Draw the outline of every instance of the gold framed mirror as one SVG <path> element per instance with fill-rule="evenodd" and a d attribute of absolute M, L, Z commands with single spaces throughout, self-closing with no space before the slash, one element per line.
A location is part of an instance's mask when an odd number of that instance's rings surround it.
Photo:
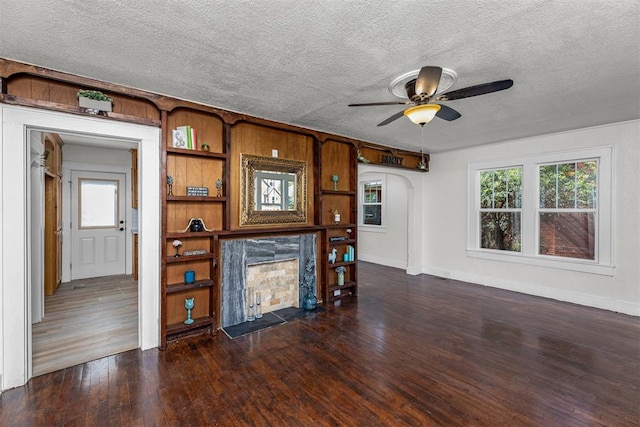
<path fill-rule="evenodd" d="M 306 200 L 307 162 L 287 159 L 241 154 L 241 186 L 242 190 L 241 205 L 240 226 L 303 223 L 307 223 L 307 204 Z"/>

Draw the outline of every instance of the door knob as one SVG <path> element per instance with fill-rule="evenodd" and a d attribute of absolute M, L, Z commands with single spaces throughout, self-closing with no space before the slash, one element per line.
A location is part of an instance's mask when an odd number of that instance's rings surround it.
<path fill-rule="evenodd" d="M 124 228 L 122 227 L 118 229 L 120 230 L 118 231 L 124 231 Z"/>

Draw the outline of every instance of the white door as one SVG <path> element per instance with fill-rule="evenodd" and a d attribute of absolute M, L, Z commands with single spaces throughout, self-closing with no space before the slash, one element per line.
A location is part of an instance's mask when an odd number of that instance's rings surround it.
<path fill-rule="evenodd" d="M 72 171 L 71 209 L 72 215 L 71 231 L 72 235 L 71 262 L 71 280 L 93 277 L 125 274 L 126 263 L 125 258 L 126 239 L 125 208 L 125 174 L 100 172 Z"/>

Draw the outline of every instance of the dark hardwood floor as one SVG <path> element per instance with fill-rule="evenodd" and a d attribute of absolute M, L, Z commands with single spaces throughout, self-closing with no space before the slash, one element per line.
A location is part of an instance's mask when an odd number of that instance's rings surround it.
<path fill-rule="evenodd" d="M 311 318 L 298 320 L 232 340 L 220 332 L 214 337 L 195 337 L 170 345 L 169 350 L 130 351 L 33 378 L 26 386 L 4 392 L 0 397 L 0 426 L 110 425 L 181 426 L 310 426 L 482 425 L 487 426 L 640 426 L 640 318 L 428 276 L 407 276 L 403 271 L 360 262 L 360 291 L 358 299 L 329 309 Z"/>

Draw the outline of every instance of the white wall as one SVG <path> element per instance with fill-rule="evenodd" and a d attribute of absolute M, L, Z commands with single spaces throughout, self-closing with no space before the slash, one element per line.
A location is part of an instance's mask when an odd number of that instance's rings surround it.
<path fill-rule="evenodd" d="M 640 316 L 640 166 L 640 120 L 543 136 L 432 155 L 429 173 L 424 175 L 424 198 L 426 207 L 422 219 L 424 223 L 423 246 L 424 255 L 422 272 L 522 292 Z M 615 268 L 613 277 L 509 262 L 472 258 L 467 255 L 467 164 L 558 151 L 596 147 L 614 146 L 613 173 L 613 247 Z"/>
<path fill-rule="evenodd" d="M 421 270 L 422 248 L 420 236 L 422 235 L 422 223 L 420 219 L 420 212 L 422 208 L 421 199 L 414 197 L 422 193 L 422 172 L 359 164 L 358 170 L 359 182 L 375 179 L 383 179 L 386 185 L 383 197 L 383 228 L 360 226 L 361 221 L 359 217 L 358 240 L 356 255 L 359 260 L 405 269 L 410 274 L 418 274 Z M 361 192 L 359 183 L 359 198 Z"/>
<path fill-rule="evenodd" d="M 115 165 L 131 168 L 131 154 L 128 148 L 121 149 L 117 149 L 79 145 L 65 144 L 63 147 L 63 162 L 88 163 L 94 164 Z"/>

